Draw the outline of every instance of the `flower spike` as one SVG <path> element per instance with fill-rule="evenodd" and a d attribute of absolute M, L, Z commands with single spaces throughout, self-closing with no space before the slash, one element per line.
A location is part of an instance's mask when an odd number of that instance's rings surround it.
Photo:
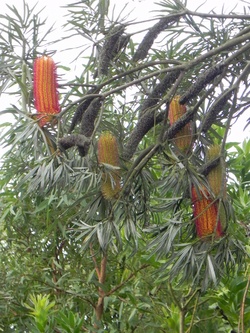
<path fill-rule="evenodd" d="M 56 66 L 52 58 L 47 56 L 41 56 L 43 57 L 36 58 L 34 64 L 34 101 L 35 107 L 38 113 L 39 124 L 41 128 L 48 123 L 53 121 L 54 115 L 60 112 L 59 100 L 57 88 L 58 87 L 57 82 Z"/>
<path fill-rule="evenodd" d="M 192 198 L 194 218 L 196 229 L 197 236 L 200 238 L 203 238 L 210 235 L 215 235 L 215 237 L 223 237 L 223 228 L 221 224 L 220 217 L 218 210 L 218 206 L 216 200 L 215 202 L 204 188 L 202 192 L 197 192 L 196 188 L 193 185 L 192 190 Z"/>
<path fill-rule="evenodd" d="M 175 145 L 181 153 L 188 153 L 191 147 L 192 141 L 192 131 L 190 123 L 188 123 L 182 128 L 181 128 L 175 136 L 173 140 L 173 141 Z M 174 97 L 170 103 L 168 116 L 170 123 L 170 125 L 172 125 L 182 117 L 186 112 L 186 106 L 180 104 L 180 96 L 178 95 Z"/>
<path fill-rule="evenodd" d="M 99 164 L 103 164 L 105 170 L 102 177 L 102 181 L 101 190 L 104 197 L 109 200 L 116 198 L 119 193 L 121 189 L 120 177 L 119 166 L 120 166 L 117 141 L 115 137 L 110 132 L 106 131 L 107 132 L 102 133 L 99 139 L 98 144 L 98 160 Z"/>

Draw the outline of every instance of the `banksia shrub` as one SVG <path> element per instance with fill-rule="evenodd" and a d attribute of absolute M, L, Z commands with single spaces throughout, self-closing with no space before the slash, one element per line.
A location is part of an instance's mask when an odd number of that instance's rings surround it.
<path fill-rule="evenodd" d="M 183 153 L 187 153 L 189 150 L 191 146 L 192 142 L 192 132 L 190 123 L 189 123 L 179 130 L 179 131 L 175 136 L 173 140 L 174 143 L 178 150 Z M 186 106 L 179 103 L 180 97 L 180 96 L 176 95 L 172 100 L 169 107 L 169 111 L 168 116 L 170 123 L 170 125 L 172 125 L 182 117 L 186 112 Z"/>
<path fill-rule="evenodd" d="M 47 56 L 43 56 L 36 59 L 34 63 L 34 92 L 35 107 L 38 113 L 39 124 L 41 128 L 48 123 L 53 121 L 54 115 L 60 112 L 59 100 L 58 96 L 57 87 L 57 81 L 56 66 L 52 58 Z"/>
<path fill-rule="evenodd" d="M 98 160 L 99 164 L 103 164 L 105 170 L 102 177 L 102 181 L 101 190 L 104 197 L 109 200 L 116 198 L 121 189 L 119 170 L 119 165 L 120 165 L 119 161 L 118 146 L 116 138 L 109 132 L 107 131 L 100 135 L 98 142 Z"/>
<path fill-rule="evenodd" d="M 194 218 L 196 229 L 197 236 L 200 238 L 204 238 L 205 237 L 213 234 L 217 237 L 223 236 L 223 230 L 222 225 L 220 219 L 220 215 L 218 212 L 218 207 L 217 202 L 215 202 L 213 198 L 212 199 L 204 188 L 204 192 L 198 192 L 193 185 L 192 190 L 192 199 Z"/>

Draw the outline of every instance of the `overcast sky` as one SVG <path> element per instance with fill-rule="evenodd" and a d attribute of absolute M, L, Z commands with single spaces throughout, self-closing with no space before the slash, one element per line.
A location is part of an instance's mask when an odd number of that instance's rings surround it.
<path fill-rule="evenodd" d="M 46 18 L 47 28 L 54 24 L 55 29 L 51 38 L 57 39 L 62 33 L 63 35 L 61 27 L 66 21 L 65 15 L 67 11 L 63 6 L 72 3 L 78 2 L 78 0 L 25 0 L 31 8 L 37 3 L 36 12 L 44 8 L 42 12 L 42 18 Z M 142 21 L 157 14 L 153 11 L 160 7 L 154 4 L 165 0 L 110 0 L 110 6 L 112 9 L 115 5 L 115 13 L 119 14 L 125 3 L 129 3 L 125 11 L 128 13 L 132 10 L 131 18 Z M 199 12 L 208 12 L 212 10 L 221 13 L 223 7 L 223 12 L 226 13 L 234 8 L 234 12 L 242 13 L 244 5 L 250 7 L 250 1 L 240 0 L 187 0 L 187 8 L 191 10 L 195 10 L 199 7 Z M 250 116 L 244 115 L 246 116 L 241 118 L 241 129 L 231 135 L 230 140 L 242 141 L 244 137 L 249 137 L 249 128 L 243 133 L 243 129 L 246 119 Z M 1 15 L 9 12 L 6 6 L 6 2 L 9 6 L 15 5 L 22 12 L 23 1 L 19 0 L 0 0 L 1 10 Z M 59 50 L 54 57 L 55 61 L 67 66 L 67 55 Z M 1 110 L 8 105 L 8 99 L 1 97 Z M 69 63 L 77 54 L 69 57 Z M 75 41 L 71 40 L 72 46 Z M 64 45 L 61 44 L 63 49 Z"/>

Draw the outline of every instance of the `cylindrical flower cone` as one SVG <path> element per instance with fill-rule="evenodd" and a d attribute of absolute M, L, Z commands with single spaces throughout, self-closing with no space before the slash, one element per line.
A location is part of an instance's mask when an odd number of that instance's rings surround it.
<path fill-rule="evenodd" d="M 34 95 L 35 107 L 38 113 L 39 124 L 42 128 L 46 124 L 53 121 L 54 115 L 60 112 L 59 100 L 57 88 L 57 81 L 56 66 L 52 58 L 47 56 L 43 56 L 36 59 L 34 63 Z"/>
<path fill-rule="evenodd" d="M 211 189 L 216 198 L 217 197 L 218 197 L 220 193 L 223 193 L 223 197 L 227 196 L 226 195 L 226 178 L 224 172 L 224 168 L 222 159 L 221 158 L 217 166 L 212 169 L 207 176 L 207 179 Z M 220 157 L 221 153 L 221 146 L 219 145 L 213 145 L 208 148 L 207 153 L 207 160 L 210 161 Z"/>
<path fill-rule="evenodd" d="M 214 198 L 214 199 L 218 198 L 215 203 L 217 206 L 217 210 L 218 210 L 221 229 L 223 232 L 226 228 L 227 224 L 227 215 L 225 207 L 222 199 L 226 199 L 226 177 L 225 172 L 224 161 L 221 155 L 221 146 L 217 144 L 208 147 L 206 155 L 208 162 L 219 158 L 218 165 L 208 172 L 207 179 L 212 193 L 211 194 Z"/>
<path fill-rule="evenodd" d="M 215 235 L 215 237 L 223 237 L 223 230 L 220 219 L 220 215 L 218 212 L 218 207 L 217 202 L 213 201 L 213 199 L 209 197 L 208 193 L 205 194 L 201 192 L 198 193 L 193 185 L 192 190 L 192 198 L 194 218 L 196 229 L 197 236 L 200 238 L 203 238 L 210 235 Z"/>
<path fill-rule="evenodd" d="M 181 153 L 187 153 L 190 149 L 192 142 L 192 131 L 190 123 L 188 123 L 176 134 L 173 141 L 175 145 Z M 169 111 L 168 116 L 170 123 L 170 125 L 172 125 L 182 117 L 186 112 L 186 106 L 179 103 L 180 97 L 180 96 L 176 95 L 172 100 L 169 107 Z"/>
<path fill-rule="evenodd" d="M 119 158 L 118 145 L 115 137 L 109 132 L 104 132 L 100 137 L 98 143 L 98 160 L 99 164 L 103 164 L 105 169 L 102 177 L 102 181 L 101 190 L 104 197 L 108 200 L 113 199 L 117 197 L 121 189 L 120 178 L 119 165 L 120 167 Z"/>

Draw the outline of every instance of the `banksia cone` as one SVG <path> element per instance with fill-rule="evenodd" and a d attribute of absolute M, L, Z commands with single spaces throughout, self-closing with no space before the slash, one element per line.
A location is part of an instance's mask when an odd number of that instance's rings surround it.
<path fill-rule="evenodd" d="M 41 128 L 42 127 L 49 122 L 52 122 L 55 114 L 59 113 L 60 111 L 59 101 L 57 89 L 57 83 L 56 66 L 52 58 L 47 56 L 43 56 L 36 59 L 34 63 L 34 91 L 35 107 L 38 113 L 39 124 Z"/>
<path fill-rule="evenodd" d="M 121 189 L 119 170 L 119 164 L 120 166 L 119 160 L 118 147 L 116 138 L 109 132 L 104 132 L 100 137 L 98 143 L 98 162 L 106 167 L 105 171 L 102 178 L 102 183 L 101 190 L 104 197 L 109 200 L 116 198 Z M 115 166 L 117 168 L 111 168 Z M 110 170 L 107 169 L 110 167 Z"/>
<path fill-rule="evenodd" d="M 217 166 L 216 166 L 208 173 L 207 178 L 209 184 L 212 191 L 216 198 L 217 197 L 218 197 L 221 192 L 221 187 L 223 187 L 222 190 L 223 195 L 224 194 L 225 197 L 226 193 L 226 182 L 225 178 L 223 165 L 223 161 L 220 159 L 220 160 Z M 221 146 L 219 145 L 213 145 L 208 148 L 207 153 L 207 161 L 211 161 L 217 158 L 220 158 L 221 153 Z"/>
<path fill-rule="evenodd" d="M 202 238 L 213 234 L 217 237 L 223 236 L 223 230 L 220 219 L 220 215 L 218 212 L 218 206 L 216 202 L 211 198 L 207 192 L 203 193 L 202 192 L 198 193 L 197 192 L 194 186 L 192 188 L 192 198 L 194 218 L 196 229 L 197 237 Z"/>
<path fill-rule="evenodd" d="M 220 158 L 218 165 L 217 165 L 208 173 L 207 178 L 210 188 L 215 197 L 216 198 L 220 196 L 222 193 L 222 197 L 216 201 L 216 204 L 219 210 L 219 214 L 221 225 L 224 231 L 227 225 L 227 216 L 225 208 L 223 202 L 222 198 L 226 199 L 226 177 L 225 175 L 223 161 L 220 157 L 221 155 L 221 146 L 219 145 L 213 145 L 208 148 L 207 153 L 207 159 L 208 161 L 212 161 L 217 158 Z"/>
<path fill-rule="evenodd" d="M 189 123 L 179 130 L 179 132 L 175 135 L 174 140 L 175 146 L 177 147 L 179 151 L 183 153 L 187 153 L 190 148 L 192 141 L 192 132 L 190 123 Z M 181 117 L 185 114 L 186 110 L 186 106 L 179 103 L 180 97 L 180 96 L 176 95 L 172 100 L 169 107 L 169 111 L 168 116 L 170 123 L 170 125 L 173 125 Z"/>

